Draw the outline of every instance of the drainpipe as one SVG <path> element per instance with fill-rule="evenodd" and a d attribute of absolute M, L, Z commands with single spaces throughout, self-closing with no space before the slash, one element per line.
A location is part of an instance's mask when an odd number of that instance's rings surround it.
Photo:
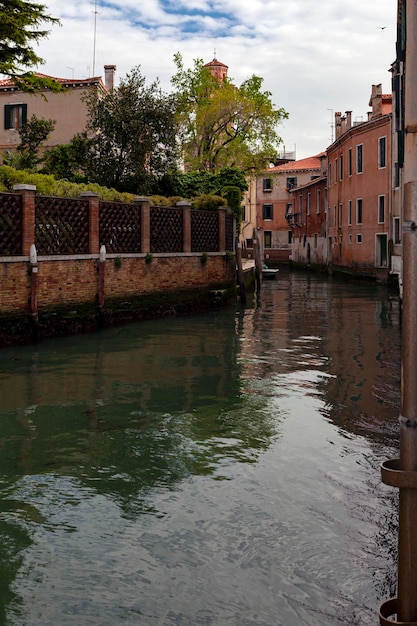
<path fill-rule="evenodd" d="M 406 9 L 405 110 L 405 137 L 403 223 L 403 281 L 404 288 L 402 314 L 402 384 L 400 430 L 400 458 L 382 463 L 382 482 L 399 488 L 399 524 L 397 597 L 385 602 L 380 609 L 380 625 L 385 626 L 400 624 L 407 626 L 417 626 L 417 387 L 416 382 L 417 358 L 417 147 L 417 0 L 404 0 Z M 388 618 L 396 615 L 397 621 Z"/>

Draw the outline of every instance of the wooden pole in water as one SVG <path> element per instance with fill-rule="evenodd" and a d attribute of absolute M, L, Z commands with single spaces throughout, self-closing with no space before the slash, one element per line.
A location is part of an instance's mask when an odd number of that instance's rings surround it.
<path fill-rule="evenodd" d="M 397 597 L 383 604 L 380 611 L 380 624 L 384 626 L 391 624 L 402 624 L 406 626 L 417 626 L 417 386 L 416 382 L 417 362 L 417 0 L 404 0 L 406 13 L 405 101 L 404 116 L 405 144 L 403 178 L 404 191 L 403 206 L 403 292 L 402 315 L 402 377 L 400 431 L 400 458 L 382 464 L 382 479 L 385 483 L 399 488 L 399 523 Z M 396 614 L 397 621 L 388 618 Z"/>
<path fill-rule="evenodd" d="M 255 275 L 257 290 L 259 291 L 261 287 L 262 283 L 262 270 L 260 252 L 260 244 L 258 236 L 256 231 L 254 229 L 253 234 L 253 247 L 254 251 L 255 269 Z"/>
<path fill-rule="evenodd" d="M 246 304 L 246 291 L 243 274 L 242 262 L 241 245 L 239 240 L 237 238 L 236 243 L 236 255 L 237 275 L 240 294 L 240 299 L 242 304 Z"/>

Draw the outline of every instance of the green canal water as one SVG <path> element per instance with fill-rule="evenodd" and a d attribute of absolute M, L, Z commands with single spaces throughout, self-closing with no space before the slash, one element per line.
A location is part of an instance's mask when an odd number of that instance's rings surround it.
<path fill-rule="evenodd" d="M 400 310 L 397 297 L 383 288 L 361 283 L 344 283 L 314 275 L 281 271 L 278 281 L 265 282 L 259 297 L 241 305 L 186 318 L 171 318 L 128 325 L 90 335 L 52 340 L 39 345 L 0 350 L 0 623 L 9 626 L 111 626 L 126 624 L 149 626 L 327 626 L 376 624 L 379 603 L 393 595 L 396 575 L 397 493 L 380 482 L 379 463 L 397 456 L 400 401 Z"/>

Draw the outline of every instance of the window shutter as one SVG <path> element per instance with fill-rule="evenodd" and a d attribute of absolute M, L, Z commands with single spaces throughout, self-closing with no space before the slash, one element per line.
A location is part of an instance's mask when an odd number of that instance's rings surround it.
<path fill-rule="evenodd" d="M 22 125 L 26 123 L 27 119 L 27 104 L 22 104 Z"/>
<path fill-rule="evenodd" d="M 10 114 L 11 106 L 9 105 L 5 105 L 4 108 L 4 128 L 6 129 L 10 129 Z"/>

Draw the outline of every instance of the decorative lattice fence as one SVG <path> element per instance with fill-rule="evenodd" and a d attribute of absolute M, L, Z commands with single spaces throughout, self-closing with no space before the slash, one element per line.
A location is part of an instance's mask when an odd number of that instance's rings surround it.
<path fill-rule="evenodd" d="M 100 202 L 99 237 L 100 245 L 104 244 L 108 253 L 141 253 L 141 210 L 140 206 L 136 205 L 123 204 L 114 202 Z"/>
<path fill-rule="evenodd" d="M 225 219 L 225 247 L 227 251 L 234 251 L 234 216 L 231 214 L 226 214 Z"/>
<path fill-rule="evenodd" d="M 20 195 L 3 193 L 0 196 L 0 256 L 18 256 L 22 254 L 22 199 Z"/>
<path fill-rule="evenodd" d="M 153 253 L 181 253 L 183 250 L 183 243 L 184 239 L 183 232 L 183 212 L 182 208 L 159 207 L 152 206 L 150 209 L 150 251 Z"/>
<path fill-rule="evenodd" d="M 89 254 L 89 205 L 88 200 L 71 199 L 37 196 L 35 207 L 35 243 L 38 254 L 47 255 Z"/>
<path fill-rule="evenodd" d="M 219 250 L 219 219 L 217 211 L 191 211 L 191 252 L 215 252 Z"/>

